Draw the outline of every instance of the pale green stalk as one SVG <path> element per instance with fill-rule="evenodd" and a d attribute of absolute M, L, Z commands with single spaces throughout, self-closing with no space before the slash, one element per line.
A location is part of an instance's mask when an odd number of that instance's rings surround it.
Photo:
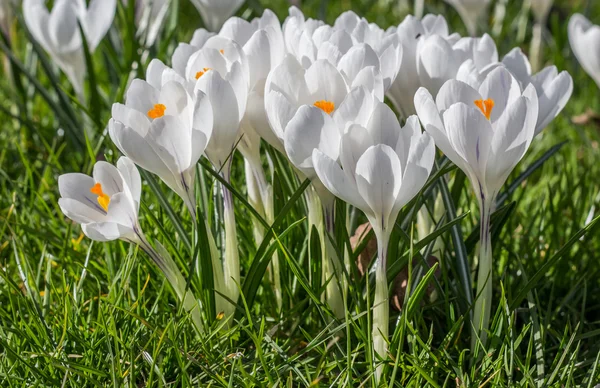
<path fill-rule="evenodd" d="M 435 229 L 437 220 L 439 220 L 443 214 L 445 210 L 443 206 L 443 200 L 440 191 L 436 197 L 434 204 L 433 216 L 424 204 L 417 213 L 417 234 L 420 241 L 432 233 Z M 437 238 L 434 243 L 432 254 L 437 255 L 440 257 L 444 247 L 443 239 Z M 423 254 L 426 250 L 425 246 L 421 251 Z"/>
<path fill-rule="evenodd" d="M 543 32 L 543 24 L 537 23 L 533 26 L 531 46 L 530 52 L 532 73 L 535 73 L 539 71 L 541 67 L 542 60 L 541 59 L 542 42 Z"/>
<path fill-rule="evenodd" d="M 224 281 L 226 296 L 235 304 L 227 303 L 224 311 L 226 316 L 233 315 L 239 295 L 240 277 L 239 259 L 238 242 L 233 200 L 231 192 L 222 184 L 223 201 L 224 213 L 223 213 L 225 233 L 225 243 L 223 269 Z M 222 175 L 226 182 L 230 184 L 230 170 L 231 164 L 229 161 L 223 170 Z"/>
<path fill-rule="evenodd" d="M 480 198 L 480 230 L 479 265 L 477 283 L 477 298 L 475 302 L 474 313 L 475 335 L 472 336 L 471 347 L 472 351 L 476 349 L 477 337 L 484 344 L 486 343 L 491 310 L 492 292 L 492 251 L 490 221 L 493 205 L 495 198 L 493 197 L 489 199 L 485 198 Z"/>
<path fill-rule="evenodd" d="M 187 284 L 186 280 L 179 270 L 176 264 L 166 250 L 166 249 L 159 244 L 157 245 L 159 252 L 154 249 L 141 231 L 137 231 L 137 236 L 138 240 L 133 242 L 138 243 L 142 250 L 144 250 L 165 276 L 167 280 L 173 288 L 178 298 L 182 303 L 185 310 L 190 313 L 194 325 L 199 333 L 204 333 L 204 328 L 202 322 L 201 313 L 196 299 L 190 290 L 186 288 Z"/>
<path fill-rule="evenodd" d="M 345 306 L 342 288 L 343 271 L 342 264 L 336 253 L 329 236 L 333 236 L 334 228 L 334 223 L 335 197 L 319 183 L 313 182 L 311 190 L 307 192 L 307 198 L 309 209 L 308 215 L 310 231 L 312 231 L 312 225 L 316 227 L 319 237 L 321 251 L 322 283 L 327 283 L 324 299 L 332 310 L 336 318 L 341 319 L 345 318 Z"/>
<path fill-rule="evenodd" d="M 389 242 L 389 232 L 385 230 L 376 230 L 379 228 L 374 228 L 378 244 L 378 254 L 376 266 L 376 279 L 374 303 L 372 309 L 373 313 L 372 326 L 372 337 L 374 352 L 383 359 L 387 358 L 388 341 L 389 331 L 389 291 L 387 279 L 387 254 Z M 380 364 L 376 369 L 376 384 L 379 384 L 384 364 Z"/>

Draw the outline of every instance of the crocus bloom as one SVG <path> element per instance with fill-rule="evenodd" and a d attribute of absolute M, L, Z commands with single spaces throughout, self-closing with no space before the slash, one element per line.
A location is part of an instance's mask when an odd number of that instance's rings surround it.
<path fill-rule="evenodd" d="M 116 167 L 106 162 L 97 162 L 94 166 L 92 177 L 83 174 L 75 173 L 60 175 L 58 182 L 61 197 L 58 202 L 61 209 L 65 215 L 76 223 L 81 224 L 84 234 L 93 240 L 104 242 L 120 239 L 138 245 L 146 252 L 167 278 L 186 310 L 191 312 L 193 322 L 198 330 L 203 330 L 200 312 L 194 296 L 186 287 L 186 281 L 177 266 L 164 249 L 158 251 L 165 251 L 161 253 L 154 250 L 146 238 L 138 221 L 141 191 L 141 180 L 140 175 L 134 163 L 126 157 L 121 157 L 118 161 Z"/>
<path fill-rule="evenodd" d="M 142 80 L 136 79 L 132 83 L 127 92 L 125 104 L 114 103 L 112 110 L 112 118 L 109 123 L 109 135 L 120 151 L 141 167 L 157 175 L 183 199 L 191 214 L 195 215 L 195 198 L 194 194 L 195 166 L 202 155 L 210 139 L 213 128 L 212 108 L 208 97 L 199 90 L 193 99 L 181 84 L 174 81 L 169 81 L 159 89 Z"/>
<path fill-rule="evenodd" d="M 426 131 L 432 135 L 439 149 L 467 175 L 478 198 L 480 206 L 481 228 L 481 239 L 477 288 L 478 298 L 475 305 L 474 322 L 484 343 L 491 309 L 492 289 L 492 255 L 490 233 L 490 217 L 497 194 L 516 165 L 524 156 L 534 136 L 538 114 L 538 100 L 535 88 L 531 83 L 522 92 L 518 81 L 504 67 L 498 67 L 488 74 L 478 90 L 458 80 L 450 80 L 443 85 L 435 100 L 425 88 L 420 88 L 415 96 L 415 105 L 420 119 Z"/>
<path fill-rule="evenodd" d="M 475 36 L 477 32 L 477 27 L 480 22 L 481 24 L 481 19 L 486 16 L 488 7 L 491 1 L 492 0 L 444 0 L 453 6 L 458 12 L 466 26 L 469 35 Z"/>
<path fill-rule="evenodd" d="M 78 173 L 61 175 L 58 182 L 60 194 L 59 205 L 66 216 L 80 224 L 85 235 L 96 241 L 109 241 L 120 239 L 136 243 L 140 240 L 140 229 L 138 221 L 138 214 L 141 190 L 141 181 L 139 173 L 131 160 L 123 156 L 117 163 L 117 167 L 105 162 L 99 162 L 94 165 L 93 177 Z"/>
<path fill-rule="evenodd" d="M 225 21 L 230 17 L 235 14 L 244 2 L 244 0 L 191 0 L 194 5 L 198 10 L 207 29 L 211 31 L 218 32 Z"/>
<path fill-rule="evenodd" d="M 582 67 L 600 88 L 600 27 L 593 24 L 581 14 L 574 14 L 569 21 L 568 32 L 570 45 L 572 50 Z"/>
<path fill-rule="evenodd" d="M 439 15 L 437 16 L 428 14 L 421 21 L 411 15 L 407 16 L 397 28 L 395 32 L 397 34 L 402 45 L 402 60 L 399 69 L 398 75 L 388 92 L 390 99 L 396 108 L 405 118 L 415 113 L 414 106 L 414 95 L 421 85 L 417 71 L 417 48 L 420 40 L 433 35 L 437 35 L 445 40 L 449 40 L 451 44 L 455 42 L 460 38 L 457 34 L 449 35 L 447 23 L 443 16 Z"/>
<path fill-rule="evenodd" d="M 90 52 L 95 50 L 112 24 L 116 9 L 116 0 L 92 0 L 87 8 L 83 0 L 56 0 L 52 10 L 50 14 L 43 0 L 24 0 L 23 4 L 24 16 L 27 27 L 35 39 L 49 54 L 68 77 L 75 90 L 80 96 L 83 92 L 84 77 L 86 72 L 82 41 L 79 26 L 81 24 Z"/>
<path fill-rule="evenodd" d="M 341 139 L 341 147 L 339 153 L 339 161 L 318 149 L 313 150 L 312 161 L 317 175 L 324 186 L 336 196 L 363 211 L 369 220 L 378 240 L 378 258 L 376 270 L 376 286 L 373 313 L 373 339 L 375 351 L 381 358 L 386 358 L 389 318 L 388 284 L 386 274 L 388 242 L 393 226 L 400 211 L 423 187 L 431 171 L 435 156 L 435 147 L 431 136 L 422 132 L 417 118 L 412 115 L 407 121 L 405 127 L 401 127 L 395 115 L 388 106 L 376 100 L 374 109 L 365 124 L 353 124 L 347 127 Z"/>
<path fill-rule="evenodd" d="M 456 78 L 461 65 L 466 61 L 471 60 L 477 69 L 482 69 L 490 64 L 498 62 L 498 55 L 495 43 L 489 35 L 485 34 L 482 38 L 462 38 L 453 44 L 451 40 L 445 39 L 438 35 L 433 35 L 420 39 L 417 51 L 417 72 L 420 85 L 426 88 L 435 96 L 440 88 L 446 81 Z"/>
<path fill-rule="evenodd" d="M 263 130 L 259 134 L 267 141 L 283 152 L 284 133 L 287 126 L 301 106 L 305 105 L 318 107 L 327 114 L 333 114 L 352 89 L 362 86 L 376 95 L 377 99 L 383 99 L 383 90 L 376 85 L 381 85 L 381 77 L 373 66 L 368 66 L 359 71 L 352 84 L 347 83 L 343 73 L 326 60 L 317 60 L 306 71 L 294 57 L 288 55 L 282 63 L 270 73 L 265 86 L 265 106 L 272 133 Z"/>

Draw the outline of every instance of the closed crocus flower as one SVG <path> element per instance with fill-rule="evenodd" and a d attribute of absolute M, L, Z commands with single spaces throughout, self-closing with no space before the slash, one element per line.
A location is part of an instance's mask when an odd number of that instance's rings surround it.
<path fill-rule="evenodd" d="M 317 47 L 313 39 L 316 32 L 320 27 L 326 27 L 325 29 L 321 29 L 323 37 L 327 31 L 331 31 L 331 26 L 326 26 L 323 21 L 311 19 L 306 19 L 303 13 L 296 7 L 290 7 L 289 11 L 289 15 L 284 22 L 282 26 L 286 48 L 289 54 L 294 56 L 305 67 L 309 67 L 312 62 L 316 59 L 317 51 Z"/>
<path fill-rule="evenodd" d="M 191 0 L 194 5 L 198 10 L 207 29 L 211 31 L 218 32 L 221 28 L 224 22 L 230 17 L 235 14 L 244 2 L 244 0 Z"/>
<path fill-rule="evenodd" d="M 596 83 L 600 88 L 600 27 L 593 24 L 581 14 L 574 14 L 569 21 L 568 32 L 570 45 L 573 52 L 583 68 Z"/>
<path fill-rule="evenodd" d="M 192 215 L 195 215 L 194 189 L 195 167 L 210 140 L 213 127 L 212 107 L 206 95 L 198 91 L 193 99 L 182 85 L 174 81 L 167 82 L 160 90 L 143 80 L 135 79 L 127 91 L 125 104 L 114 104 L 112 110 L 112 118 L 109 123 L 109 134 L 116 146 L 137 165 L 157 175 L 184 200 Z"/>
<path fill-rule="evenodd" d="M 90 51 L 93 52 L 105 35 L 112 24 L 116 9 L 116 0 L 92 0 L 87 8 L 83 0 L 56 0 L 50 14 L 43 0 L 24 0 L 23 4 L 24 16 L 27 27 L 35 39 L 49 54 L 67 76 L 78 94 L 82 95 L 85 72 L 85 65 L 82 41 L 79 27 L 79 23 L 84 32 Z"/>
<path fill-rule="evenodd" d="M 434 139 L 437 145 L 468 177 L 479 201 L 481 222 L 481 238 L 477 287 L 478 298 L 475 303 L 474 320 L 479 337 L 485 343 L 491 307 L 492 291 L 492 266 L 490 230 L 490 217 L 497 194 L 516 165 L 524 156 L 534 136 L 538 115 L 538 100 L 535 88 L 531 83 L 522 92 L 518 81 L 504 67 L 499 67 L 490 72 L 477 90 L 463 82 L 456 80 L 451 80 L 444 84 L 435 100 L 427 90 L 420 88 L 415 97 L 415 105 L 420 119 L 425 129 Z"/>
<path fill-rule="evenodd" d="M 407 16 L 397 28 L 395 32 L 397 34 L 402 45 L 402 57 L 399 69 L 398 75 L 387 93 L 388 96 L 396 108 L 405 118 L 415 113 L 414 106 L 414 95 L 421 85 L 419 81 L 417 70 L 417 47 L 420 40 L 433 35 L 437 35 L 446 40 L 458 40 L 458 35 L 454 35 L 451 39 L 449 36 L 447 23 L 443 16 L 429 14 L 420 20 L 411 15 Z"/>
<path fill-rule="evenodd" d="M 477 28 L 479 23 L 480 25 L 482 18 L 486 18 L 487 10 L 491 1 L 492 0 L 444 0 L 453 6 L 457 10 L 467 29 L 469 35 L 474 36 L 477 34 Z"/>
<path fill-rule="evenodd" d="M 504 57 L 502 62 L 520 83 L 522 89 L 525 89 L 529 84 L 533 84 L 537 94 L 539 105 L 539 110 L 535 133 L 537 135 L 561 112 L 571 97 L 573 90 L 573 79 L 567 71 L 558 72 L 556 66 L 549 66 L 532 76 L 532 70 L 528 58 L 523 53 L 520 48 L 515 48 Z"/>
<path fill-rule="evenodd" d="M 141 181 L 140 176 L 133 162 L 125 156 L 118 160 L 116 167 L 106 162 L 99 162 L 94 165 L 93 173 L 91 177 L 84 174 L 76 173 L 65 174 L 60 176 L 58 181 L 60 194 L 59 205 L 66 216 L 81 225 L 85 235 L 96 241 L 110 241 L 120 239 L 136 243 L 142 240 L 142 236 L 138 221 L 138 214 L 141 191 Z"/>
<path fill-rule="evenodd" d="M 421 189 L 426 182 L 432 168 L 435 156 L 434 143 L 430 135 L 422 132 L 417 118 L 413 116 L 408 119 L 405 127 L 401 127 L 395 115 L 388 106 L 376 100 L 374 108 L 366 122 L 348 125 L 342 136 L 338 159 L 317 149 L 313 150 L 312 161 L 316 174 L 325 187 L 337 197 L 362 210 L 370 221 L 378 241 L 378 256 L 376 270 L 376 283 L 375 300 L 373 306 L 373 339 L 375 351 L 382 358 L 387 358 L 387 349 L 389 318 L 389 309 L 387 275 L 387 251 L 390 234 L 399 212 Z M 381 368 L 377 368 L 377 375 L 381 375 Z"/>

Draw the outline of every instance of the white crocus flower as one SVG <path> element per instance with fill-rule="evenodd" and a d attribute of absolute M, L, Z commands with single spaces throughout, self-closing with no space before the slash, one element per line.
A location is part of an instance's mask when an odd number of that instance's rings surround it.
<path fill-rule="evenodd" d="M 461 37 L 456 34 L 449 36 L 447 23 L 443 16 L 439 15 L 437 16 L 429 14 L 420 20 L 411 15 L 407 16 L 397 28 L 394 34 L 397 34 L 402 45 L 402 59 L 399 68 L 399 72 L 393 84 L 387 93 L 388 96 L 396 108 L 401 114 L 405 118 L 415 113 L 414 106 L 414 95 L 421 85 L 417 71 L 417 49 L 419 41 L 433 35 L 437 35 L 445 40 L 449 40 L 451 45 Z"/>
<path fill-rule="evenodd" d="M 457 10 L 467 29 L 469 35 L 474 36 L 477 34 L 477 28 L 479 24 L 482 24 L 482 19 L 486 18 L 489 5 L 492 0 L 444 0 L 453 6 Z"/>
<path fill-rule="evenodd" d="M 224 22 L 233 15 L 234 15 L 244 2 L 244 0 L 191 0 L 194 5 L 200 14 L 205 25 L 208 30 L 216 32 L 220 30 Z"/>
<path fill-rule="evenodd" d="M 600 88 L 600 27 L 591 23 L 587 18 L 580 14 L 574 14 L 569 21 L 568 32 L 570 45 L 572 50 L 582 67 L 587 73 L 596 83 Z"/>
<path fill-rule="evenodd" d="M 477 69 L 482 69 L 487 66 L 498 61 L 498 55 L 495 43 L 489 35 L 485 34 L 482 38 L 461 38 L 454 44 L 438 35 L 433 35 L 421 39 L 418 44 L 417 53 L 417 71 L 419 82 L 435 96 L 443 84 L 447 81 L 456 77 L 462 64 L 468 60 L 472 60 Z"/>
<path fill-rule="evenodd" d="M 179 43 L 177 48 L 175 49 L 171 60 L 173 69 L 175 72 L 183 77 L 185 73 L 187 65 L 191 56 L 203 47 L 206 42 L 212 37 L 217 35 L 202 28 L 195 31 L 191 40 L 189 43 Z"/>
<path fill-rule="evenodd" d="M 439 149 L 467 175 L 478 198 L 480 206 L 481 228 L 481 236 L 477 290 L 478 298 L 475 305 L 474 316 L 475 329 L 484 343 L 491 309 L 492 289 L 492 255 L 490 233 L 490 218 L 497 194 L 516 165 L 523 158 L 534 136 L 538 114 L 538 100 L 535 88 L 531 83 L 522 93 L 518 80 L 504 67 L 498 67 L 489 73 L 478 90 L 458 80 L 451 80 L 444 84 L 435 100 L 427 90 L 420 88 L 415 97 L 415 105 L 420 119 L 426 131 L 432 135 Z"/>
<path fill-rule="evenodd" d="M 366 122 L 348 125 L 342 136 L 338 162 L 336 157 L 315 149 L 312 156 L 312 163 L 318 177 L 325 187 L 336 196 L 363 211 L 371 223 L 378 241 L 378 256 L 376 270 L 376 288 L 373 309 L 373 339 L 375 352 L 384 359 L 387 357 L 387 349 L 389 318 L 389 308 L 387 274 L 387 251 L 390 235 L 399 212 L 421 189 L 429 176 L 435 157 L 435 147 L 431 136 L 422 132 L 417 118 L 413 115 L 408 119 L 405 127 L 401 127 L 395 115 L 389 107 L 376 100 L 374 109 Z M 376 370 L 380 377 L 381 368 Z"/>
<path fill-rule="evenodd" d="M 73 173 L 61 175 L 58 180 L 59 190 L 61 197 L 58 202 L 62 211 L 68 218 L 81 225 L 84 234 L 93 240 L 104 242 L 120 239 L 138 245 L 145 251 L 164 274 L 174 289 L 185 309 L 191 313 L 193 322 L 200 332 L 203 328 L 200 311 L 193 295 L 186 287 L 186 281 L 176 265 L 166 251 L 159 253 L 153 249 L 144 234 L 138 221 L 141 191 L 142 186 L 140 175 L 134 163 L 126 157 L 121 157 L 118 161 L 116 167 L 106 162 L 97 162 L 94 166 L 92 177 L 79 173 Z"/>
<path fill-rule="evenodd" d="M 503 58 L 502 62 L 506 67 L 515 77 L 519 82 L 523 91 L 529 84 L 533 84 L 536 90 L 539 103 L 539 110 L 535 133 L 537 135 L 561 112 L 571 97 L 573 90 L 573 79 L 567 71 L 558 72 L 556 66 L 549 66 L 532 76 L 532 69 L 528 59 L 523 53 L 520 48 L 514 48 Z"/>
<path fill-rule="evenodd" d="M 281 64 L 272 71 L 267 79 L 265 89 L 265 107 L 272 132 L 264 131 L 260 132 L 261 137 L 284 153 L 284 133 L 287 126 L 301 106 L 306 105 L 318 107 L 327 114 L 332 114 L 347 96 L 350 90 L 362 86 L 373 93 L 378 99 L 383 100 L 382 88 L 377 86 L 382 84 L 380 75 L 374 66 L 363 67 L 357 72 L 349 60 L 347 70 L 339 70 L 326 60 L 317 60 L 307 70 L 292 56 L 288 55 Z M 353 83 L 349 85 L 345 79 L 351 80 L 353 77 Z M 357 74 L 349 77 L 348 74 Z M 342 65 L 342 69 L 347 68 Z M 360 46 L 357 50 L 361 50 Z"/>
<path fill-rule="evenodd" d="M 195 216 L 195 201 L 194 188 L 196 164 L 205 151 L 213 130 L 213 119 L 212 108 L 208 97 L 199 90 L 193 99 L 186 91 L 182 85 L 174 81 L 167 82 L 160 90 L 143 80 L 135 79 L 127 91 L 125 104 L 114 103 L 112 110 L 112 118 L 109 123 L 109 135 L 120 151 L 141 167 L 157 175 L 183 199 L 193 217 Z"/>
<path fill-rule="evenodd" d="M 24 16 L 27 27 L 35 39 L 49 54 L 68 77 L 76 92 L 81 96 L 83 92 L 85 72 L 86 72 L 82 41 L 79 26 L 81 24 L 90 52 L 94 52 L 112 24 L 116 10 L 116 0 L 92 0 L 87 8 L 83 0 L 56 0 L 50 13 L 43 0 L 24 0 L 23 4 Z"/>
<path fill-rule="evenodd" d="M 317 47 L 313 39 L 316 32 L 320 27 L 329 27 L 324 29 L 320 29 L 320 36 L 328 35 L 325 33 L 331 31 L 331 27 L 325 25 L 325 23 L 319 20 L 310 19 L 306 19 L 301 11 L 296 7 L 292 6 L 289 10 L 289 15 L 284 22 L 282 26 L 287 52 L 292 55 L 307 68 L 316 60 L 317 52 Z"/>

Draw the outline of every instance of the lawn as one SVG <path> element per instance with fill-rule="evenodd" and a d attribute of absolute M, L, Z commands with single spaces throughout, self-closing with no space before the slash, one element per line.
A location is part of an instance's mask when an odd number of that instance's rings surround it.
<path fill-rule="evenodd" d="M 385 358 L 373 351 L 372 316 L 376 271 L 361 275 L 376 253 L 374 232 L 360 233 L 368 220 L 362 212 L 338 199 L 335 204 L 335 233 L 320 240 L 311 216 L 310 186 L 280 150 L 263 140 L 259 164 L 265 169 L 273 200 L 273 215 L 256 210 L 247 184 L 242 153 L 232 153 L 231 180 L 205 157 L 193 168 L 199 217 L 193 219 L 181 198 L 153 174 L 139 168 L 143 182 L 138 222 L 158 252 L 183 274 L 185 288 L 201 305 L 191 313 L 157 263 L 142 248 L 124 241 L 95 242 L 84 236 L 81 226 L 69 220 L 59 206 L 59 175 L 76 172 L 91 174 L 96 161 L 116 163 L 121 155 L 108 133 L 112 104 L 123 101 L 132 79 L 145 77 L 150 61 L 157 57 L 168 65 L 178 42 L 189 42 L 195 30 L 204 24 L 189 0 L 172 0 L 163 28 L 154 46 L 144 47 L 136 36 L 134 8 L 119 2 L 114 23 L 93 54 L 85 50 L 85 81 L 83 94 L 76 91 L 55 62 L 26 29 L 22 11 L 17 11 L 9 34 L 0 41 L 0 175 L 0 387 L 300 387 L 375 386 L 376 375 L 384 387 L 596 387 L 600 379 L 600 90 L 572 54 L 567 33 L 568 18 L 577 11 L 600 24 L 600 1 L 555 0 L 543 32 L 541 62 L 569 72 L 573 79 L 573 94 L 567 106 L 534 141 L 501 190 L 490 224 L 493 249 L 491 319 L 484 339 L 473 327 L 480 230 L 478 202 L 464 173 L 438 151 L 433 171 L 423 189 L 401 211 L 394 225 L 387 254 L 387 275 L 391 288 L 389 342 Z M 492 0 L 489 18 L 479 21 L 480 32 L 492 35 L 501 58 L 516 46 L 529 53 L 534 21 L 526 1 Z M 333 24 L 340 13 L 350 10 L 385 29 L 399 24 L 412 10 L 412 1 L 372 0 L 297 0 L 304 15 Z M 320 259 L 324 246 L 332 246 L 337 257 L 350 263 L 342 277 L 348 288 L 339 314 L 325 300 L 327 285 L 320 280 L 324 262 Z M 237 301 L 215 292 L 211 247 L 223 258 L 228 248 L 238 251 L 241 273 Z M 271 8 L 282 23 L 288 15 L 289 0 L 247 0 L 235 14 L 249 21 Z M 467 31 L 456 10 L 442 0 L 427 0 L 424 12 L 444 15 L 451 31 L 466 36 Z M 225 235 L 228 202 L 232 200 L 237 238 L 231 247 Z M 423 234 L 417 213 L 421 207 L 435 219 L 432 229 Z M 273 257 L 278 261 L 280 285 L 275 283 Z M 231 191 L 223 198 L 221 182 Z M 203 322 L 198 328 L 193 313 Z"/>

